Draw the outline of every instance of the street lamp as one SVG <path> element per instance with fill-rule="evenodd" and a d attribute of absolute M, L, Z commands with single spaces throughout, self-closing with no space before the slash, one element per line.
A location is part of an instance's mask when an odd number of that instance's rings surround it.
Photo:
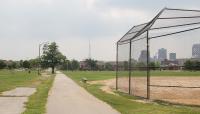
<path fill-rule="evenodd" d="M 40 75 L 40 71 L 41 63 L 41 59 L 40 54 L 41 46 L 45 44 L 48 44 L 48 42 L 42 42 L 44 43 L 40 43 L 39 46 L 39 56 L 38 69 L 38 75 Z"/>

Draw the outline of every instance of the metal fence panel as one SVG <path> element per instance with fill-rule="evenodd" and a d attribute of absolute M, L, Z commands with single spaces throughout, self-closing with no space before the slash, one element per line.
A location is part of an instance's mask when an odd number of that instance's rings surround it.
<path fill-rule="evenodd" d="M 151 22 L 143 24 L 134 27 L 130 30 L 118 41 L 117 60 L 118 65 L 117 68 L 117 75 L 118 79 L 117 83 L 119 90 L 133 95 L 155 100 L 161 100 L 169 102 L 193 105 L 200 105 L 200 36 L 200 11 L 196 10 L 172 9 L 164 8 Z"/>

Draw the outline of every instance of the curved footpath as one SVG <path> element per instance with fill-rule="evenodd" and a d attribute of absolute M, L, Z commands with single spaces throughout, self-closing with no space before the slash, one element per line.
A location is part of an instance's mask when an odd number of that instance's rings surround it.
<path fill-rule="evenodd" d="M 85 90 L 78 85 L 68 77 L 60 72 L 57 72 L 53 85 L 53 86 L 50 91 L 47 103 L 47 114 L 121 114 L 112 108 L 112 107 L 105 103 L 99 100 L 90 94 Z"/>

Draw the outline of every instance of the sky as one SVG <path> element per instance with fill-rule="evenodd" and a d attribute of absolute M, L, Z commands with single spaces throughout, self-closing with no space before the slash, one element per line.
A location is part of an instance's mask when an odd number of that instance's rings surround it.
<path fill-rule="evenodd" d="M 0 59 L 12 60 L 16 60 L 36 58 L 38 55 L 38 46 L 40 43 L 48 41 L 57 43 L 61 52 L 69 59 L 73 59 L 82 60 L 88 58 L 89 52 L 89 39 L 91 43 L 91 55 L 93 59 L 109 61 L 114 61 L 116 56 L 116 43 L 132 26 L 146 22 L 151 20 L 163 7 L 192 9 L 200 9 L 200 0 L 0 0 Z"/>

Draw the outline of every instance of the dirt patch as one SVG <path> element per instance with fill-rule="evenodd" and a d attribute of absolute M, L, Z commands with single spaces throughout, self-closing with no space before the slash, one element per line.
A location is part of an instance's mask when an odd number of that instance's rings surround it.
<path fill-rule="evenodd" d="M 113 89 L 113 83 L 116 81 L 113 79 L 109 79 L 111 80 L 106 80 L 94 81 L 90 81 L 87 83 L 92 84 L 101 84 L 102 86 L 100 89 L 105 92 L 111 94 L 116 95 L 113 91 L 114 87 Z"/>
<path fill-rule="evenodd" d="M 157 85 L 155 86 L 151 86 L 150 89 L 150 98 L 153 100 L 160 100 L 169 102 L 176 103 L 191 105 L 200 105 L 200 77 L 196 77 L 192 76 L 185 77 L 165 76 L 166 77 L 161 76 L 163 77 L 151 77 L 150 85 Z M 131 94 L 137 96 L 143 97 L 146 98 L 147 94 L 147 78 L 145 77 L 132 77 L 131 82 Z M 109 79 L 111 80 L 95 81 L 89 83 L 94 84 L 99 84 L 106 85 L 102 87 L 102 90 L 108 93 L 113 93 L 112 90 L 116 85 L 115 79 Z M 124 77 L 118 79 L 118 87 L 120 91 L 128 93 L 129 82 L 128 78 Z M 167 86 L 171 86 L 172 87 L 167 87 Z"/>

